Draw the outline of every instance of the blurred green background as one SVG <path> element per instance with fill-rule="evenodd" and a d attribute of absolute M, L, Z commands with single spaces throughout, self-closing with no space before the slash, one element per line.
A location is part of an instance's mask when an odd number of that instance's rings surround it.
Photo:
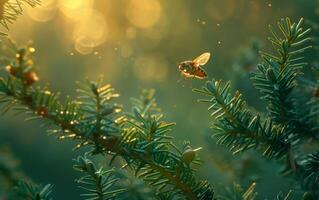
<path fill-rule="evenodd" d="M 278 174 L 279 169 L 274 163 L 261 160 L 258 154 L 250 153 L 233 157 L 221 146 L 216 146 L 210 136 L 212 132 L 209 128 L 211 121 L 206 105 L 197 103 L 199 96 L 190 90 L 195 87 L 200 87 L 206 81 L 185 79 L 178 72 L 177 66 L 180 61 L 192 59 L 204 52 L 208 51 L 212 53 L 212 57 L 205 69 L 210 77 L 232 80 L 234 89 L 241 89 L 249 104 L 261 111 L 265 109 L 262 101 L 257 98 L 256 91 L 250 86 L 249 73 L 254 67 L 257 61 L 256 54 L 259 48 L 269 48 L 266 39 L 268 35 L 268 24 L 273 24 L 281 18 L 288 16 L 297 21 L 300 17 L 318 22 L 319 2 L 312 0 L 185 0 L 166 1 L 162 0 L 105 0 L 101 1 L 85 0 L 43 0 L 42 5 L 36 8 L 26 8 L 25 12 L 10 28 L 9 34 L 20 44 L 25 44 L 31 39 L 36 50 L 35 59 L 42 85 L 48 83 L 52 90 L 61 92 L 63 96 L 76 97 L 75 81 L 88 79 L 97 80 L 100 75 L 105 76 L 105 81 L 112 84 L 121 95 L 120 100 L 126 110 L 130 110 L 130 97 L 137 96 L 143 88 L 156 88 L 158 104 L 166 115 L 165 120 L 178 123 L 171 134 L 179 141 L 190 140 L 194 147 L 202 146 L 205 148 L 199 153 L 205 163 L 200 170 L 200 176 L 207 178 L 218 189 L 221 184 L 230 186 L 234 180 L 247 186 L 252 180 L 258 180 L 257 189 L 261 197 L 271 198 L 279 191 L 288 191 L 293 183 L 290 179 L 281 178 Z M 23 121 L 23 116 L 15 116 L 9 113 L 0 119 L 0 133 L 1 145 L 7 145 L 20 160 L 25 173 L 38 183 L 53 183 L 55 199 L 79 199 L 79 190 L 73 180 L 78 176 L 72 169 L 72 161 L 80 152 L 72 152 L 73 144 L 67 141 L 60 141 L 46 135 L 45 129 L 39 127 L 37 122 L 28 123 Z"/>

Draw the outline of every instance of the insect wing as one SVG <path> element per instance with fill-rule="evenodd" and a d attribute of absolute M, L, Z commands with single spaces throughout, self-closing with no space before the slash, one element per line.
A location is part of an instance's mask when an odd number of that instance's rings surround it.
<path fill-rule="evenodd" d="M 207 73 L 200 67 L 198 67 L 194 72 L 192 75 L 197 78 L 202 79 L 206 78 L 207 77 Z"/>
<path fill-rule="evenodd" d="M 211 54 L 209 52 L 205 52 L 207 53 L 204 53 L 199 56 L 192 61 L 196 64 L 196 65 L 201 66 L 206 64 L 210 58 Z"/>

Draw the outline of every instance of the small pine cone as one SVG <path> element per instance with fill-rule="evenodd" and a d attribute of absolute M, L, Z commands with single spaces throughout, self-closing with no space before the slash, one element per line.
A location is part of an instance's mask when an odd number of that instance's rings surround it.
<path fill-rule="evenodd" d="M 188 164 L 189 164 L 194 160 L 196 155 L 196 151 L 195 151 L 192 149 L 187 149 L 183 152 L 182 157 L 182 161 L 183 161 Z"/>
<path fill-rule="evenodd" d="M 13 76 L 16 76 L 17 74 L 17 69 L 10 65 L 7 65 L 6 67 L 6 71 Z"/>
<path fill-rule="evenodd" d="M 32 71 L 28 72 L 25 74 L 24 75 L 24 84 L 28 86 L 32 85 L 33 84 L 39 80 L 39 78 L 35 72 L 30 72 Z"/>

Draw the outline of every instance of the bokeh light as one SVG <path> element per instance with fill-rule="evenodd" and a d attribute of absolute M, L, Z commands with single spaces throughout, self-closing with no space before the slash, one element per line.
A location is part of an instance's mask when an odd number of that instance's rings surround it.
<path fill-rule="evenodd" d="M 130 0 L 128 4 L 126 9 L 127 19 L 134 25 L 140 28 L 147 28 L 152 26 L 157 23 L 160 19 L 162 12 L 161 5 L 158 0 Z"/>
<path fill-rule="evenodd" d="M 302 16 L 306 19 L 318 18 L 319 10 L 318 1 L 315 7 L 307 3 L 318 0 L 298 0 L 288 1 L 220 0 L 187 1 L 183 0 L 172 1 L 158 0 L 42 0 L 41 5 L 35 8 L 25 7 L 26 11 L 9 27 L 9 31 L 5 30 L 16 39 L 18 44 L 24 44 L 30 39 L 34 40 L 35 50 L 34 55 L 36 59 L 34 63 L 37 68 L 41 83 L 48 82 L 51 90 L 61 92 L 61 100 L 69 95 L 73 98 L 76 94 L 76 87 L 75 81 L 83 81 L 87 78 L 93 81 L 97 80 L 100 75 L 104 76 L 105 82 L 112 84 L 121 95 L 120 102 L 128 112 L 131 108 L 130 97 L 138 97 L 140 89 L 149 88 L 155 88 L 157 92 L 157 100 L 165 115 L 165 121 L 172 121 L 177 123 L 171 134 L 179 140 L 190 140 L 194 146 L 206 146 L 207 154 L 203 153 L 208 162 L 207 169 L 202 171 L 202 176 L 211 176 L 215 163 L 209 164 L 212 160 L 216 161 L 209 149 L 214 142 L 210 140 L 209 123 L 211 119 L 204 117 L 206 106 L 195 103 L 199 96 L 191 92 L 191 88 L 200 88 L 206 80 L 188 79 L 183 77 L 178 69 L 178 65 L 181 61 L 190 60 L 204 52 L 209 51 L 213 55 L 209 62 L 202 68 L 207 72 L 209 81 L 213 78 L 227 80 L 233 80 L 244 74 L 248 76 L 248 72 L 244 71 L 239 76 L 232 67 L 237 58 L 237 49 L 248 46 L 252 37 L 266 42 L 268 35 L 268 24 L 273 24 L 282 17 L 288 16 L 295 18 Z M 7 135 L 5 139 L 16 135 L 15 142 L 23 154 L 25 149 L 32 151 L 32 155 L 38 153 L 38 149 L 44 149 L 43 154 L 47 158 L 47 152 L 51 152 L 52 158 L 46 160 L 49 166 L 64 162 L 64 170 L 56 171 L 62 173 L 62 178 L 57 176 L 56 180 L 51 180 L 53 174 L 47 174 L 46 166 L 43 166 L 43 160 L 36 160 L 39 166 L 37 170 L 33 169 L 33 161 L 26 157 L 20 157 L 23 162 L 30 162 L 30 174 L 35 180 L 48 181 L 55 185 L 54 191 L 57 195 L 57 199 L 78 199 L 78 193 L 73 178 L 70 160 L 74 154 L 70 155 L 70 145 L 47 137 L 43 133 L 43 129 L 38 130 L 38 126 L 32 124 L 33 129 L 27 135 L 24 131 L 28 125 L 22 121 L 16 126 L 18 120 L 10 116 L 0 122 L 3 135 Z M 249 103 L 258 104 L 255 95 L 250 94 L 243 94 Z M 233 90 L 240 89 L 246 86 L 244 81 L 233 84 Z M 42 141 L 52 141 L 51 149 Z M 220 175 L 208 178 L 219 181 Z M 65 183 L 64 178 L 70 181 L 64 187 L 60 185 Z M 63 159 L 57 150 L 65 153 Z M 33 142 L 38 138 L 38 143 Z"/>
<path fill-rule="evenodd" d="M 126 30 L 126 37 L 130 39 L 132 39 L 136 37 L 137 32 L 135 28 L 133 27 L 128 27 Z"/>
<path fill-rule="evenodd" d="M 76 20 L 74 21 L 80 20 L 87 17 L 86 15 L 89 14 L 94 2 L 93 0 L 59 0 L 58 3 L 59 8 L 61 12 L 62 12 L 64 16 L 71 20 Z"/>
<path fill-rule="evenodd" d="M 55 0 L 46 0 L 45 2 L 44 0 L 41 6 L 35 7 L 37 8 L 27 7 L 27 12 L 31 19 L 38 22 L 46 22 L 52 19 L 56 14 L 56 8 L 57 8 Z"/>
<path fill-rule="evenodd" d="M 107 25 L 103 15 L 97 11 L 93 11 L 84 19 L 78 22 L 75 27 L 73 33 L 73 39 L 75 42 L 75 49 L 80 53 L 85 54 L 90 53 L 94 50 L 92 49 L 106 41 L 105 40 L 107 36 Z"/>
<path fill-rule="evenodd" d="M 168 65 L 166 60 L 160 57 L 152 55 L 142 55 L 138 57 L 137 58 L 134 63 L 134 72 L 135 76 L 141 80 L 146 81 L 152 80 L 155 81 L 160 81 L 165 79 L 167 75 L 168 71 Z"/>

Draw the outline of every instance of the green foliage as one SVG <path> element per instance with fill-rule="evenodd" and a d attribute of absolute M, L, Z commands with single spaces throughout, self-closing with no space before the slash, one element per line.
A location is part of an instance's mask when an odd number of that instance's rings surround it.
<path fill-rule="evenodd" d="M 252 183 L 248 188 L 249 189 L 245 190 L 239 184 L 235 183 L 234 183 L 232 188 L 226 187 L 225 190 L 225 194 L 222 196 L 220 196 L 216 199 L 221 200 L 255 200 L 257 197 L 258 193 L 254 191 L 256 186 L 256 183 Z"/>
<path fill-rule="evenodd" d="M 292 191 L 289 191 L 286 195 L 281 192 L 273 199 L 275 200 L 293 200 L 293 196 Z"/>
<path fill-rule="evenodd" d="M 76 91 L 78 91 L 80 95 L 76 103 L 78 106 L 78 113 L 82 113 L 80 119 L 73 121 L 73 125 L 75 124 L 81 128 L 86 130 L 81 130 L 86 138 L 91 139 L 89 138 L 97 139 L 101 139 L 112 136 L 117 135 L 121 132 L 120 122 L 123 121 L 124 117 L 120 112 L 122 111 L 122 107 L 111 101 L 119 96 L 119 94 L 115 93 L 113 88 L 109 84 L 103 85 L 103 81 L 101 78 L 97 83 L 88 81 L 89 82 Z M 95 143 L 95 153 L 101 152 L 103 148 L 99 143 Z M 78 147 L 83 145 L 86 143 L 81 143 Z"/>
<path fill-rule="evenodd" d="M 34 184 L 29 178 L 24 175 L 20 168 L 19 163 L 17 160 L 8 148 L 1 148 L 0 151 L 0 199 L 17 200 L 23 200 L 27 199 L 38 200 L 52 200 L 51 195 L 52 186 L 49 184 L 42 186 Z"/>
<path fill-rule="evenodd" d="M 167 134 L 175 123 L 169 123 L 162 121 L 162 114 L 153 111 L 157 110 L 154 97 L 153 98 L 154 93 L 150 91 L 143 94 L 138 101 L 137 99 L 133 100 L 134 104 L 133 113 L 128 114 L 127 127 L 126 125 L 124 131 L 122 134 L 122 141 L 120 145 L 122 149 L 127 149 L 129 153 L 123 156 L 126 161 L 128 166 L 133 168 L 138 176 L 155 188 L 156 194 L 167 193 L 173 194 L 176 196 L 185 196 L 191 199 L 212 199 L 213 195 L 213 192 L 210 185 L 204 181 L 197 181 L 194 175 L 195 169 L 193 166 L 199 163 L 195 156 L 190 159 L 185 160 L 185 153 L 187 144 L 185 144 L 184 150 L 179 150 L 173 142 L 173 137 L 168 135 Z"/>
<path fill-rule="evenodd" d="M 316 186 L 318 189 L 319 183 L 319 151 L 316 151 L 318 152 L 308 155 L 308 157 L 305 161 L 305 169 L 307 173 L 307 179 L 311 179 L 313 181 L 309 181 L 315 184 L 316 182 Z"/>
<path fill-rule="evenodd" d="M 124 172 L 117 170 L 119 172 L 118 175 L 120 177 L 119 184 L 121 188 L 125 188 L 125 192 L 120 195 L 121 199 L 126 200 L 124 199 L 141 200 L 149 200 L 158 198 L 160 197 L 156 196 L 150 186 L 148 185 L 142 180 L 136 177 L 132 171 L 128 170 Z"/>
<path fill-rule="evenodd" d="M 213 127 L 214 135 L 217 139 L 217 144 L 223 144 L 231 148 L 230 150 L 234 153 L 238 153 L 250 149 L 258 148 L 262 150 L 263 155 L 269 158 L 275 157 L 276 158 L 282 158 L 286 153 L 289 146 L 285 140 L 283 133 L 286 130 L 273 126 L 273 122 L 269 120 L 262 121 L 259 114 L 255 114 L 248 109 L 245 101 L 242 100 L 242 95 L 237 91 L 233 96 L 231 93 L 230 82 L 224 84 L 220 81 L 213 81 L 207 81 L 206 87 L 201 90 L 195 89 L 195 91 L 204 94 L 210 98 L 208 99 L 203 99 L 202 102 L 209 102 L 211 105 L 208 110 L 213 110 L 211 116 L 215 119 Z"/>
<path fill-rule="evenodd" d="M 87 193 L 81 194 L 86 200 L 109 200 L 113 199 L 117 196 L 125 191 L 125 189 L 116 189 L 116 185 L 119 179 L 114 177 L 114 169 L 106 170 L 102 168 L 104 167 L 97 168 L 92 161 L 85 156 L 81 156 L 76 159 L 77 164 L 73 166 L 75 170 L 82 172 L 86 175 L 75 181 L 81 185 L 80 187 Z"/>
<path fill-rule="evenodd" d="M 301 70 L 307 63 L 303 62 L 303 52 L 310 47 L 307 43 L 310 39 L 307 35 L 309 33 L 310 29 L 303 30 L 302 25 L 303 20 L 301 19 L 297 24 L 291 23 L 289 18 L 278 23 L 278 27 L 281 32 L 282 36 L 279 36 L 270 25 L 270 30 L 272 35 L 269 40 L 276 51 L 277 55 L 264 52 L 260 52 L 264 62 L 258 66 L 258 71 L 253 75 L 252 79 L 256 88 L 261 92 L 262 96 L 261 98 L 266 100 L 268 103 L 268 107 L 269 115 L 275 124 L 280 124 L 287 127 L 289 129 L 295 129 L 295 124 L 297 120 L 295 115 L 294 104 L 293 106 L 295 100 L 291 96 L 292 91 L 296 88 L 296 79 L 302 74 Z"/>
<path fill-rule="evenodd" d="M 0 186 L 1 190 L 0 191 L 4 190 L 6 188 L 11 187 L 16 184 L 19 179 L 23 177 L 23 176 L 20 170 L 19 169 L 19 163 L 16 158 L 12 155 L 11 151 L 7 148 L 1 148 L 0 151 Z"/>
<path fill-rule="evenodd" d="M 218 196 L 217 199 L 220 200 L 256 200 L 260 198 L 258 198 L 258 194 L 259 193 L 255 192 L 256 184 L 254 181 L 245 191 L 242 187 L 242 186 L 236 183 L 234 183 L 232 188 L 226 187 L 225 190 L 224 195 Z M 294 196 L 291 190 L 287 194 L 281 193 L 283 192 L 278 193 L 274 199 L 275 200 L 293 200 Z"/>
<path fill-rule="evenodd" d="M 9 194 L 12 189 L 12 187 L 16 185 L 19 181 L 21 179 L 27 179 L 20 169 L 19 162 L 12 153 L 9 148 L 5 147 L 1 147 L 0 150 L 0 199 L 5 199 L 9 197 Z"/>
<path fill-rule="evenodd" d="M 12 200 L 15 199 L 15 200 L 18 199 L 25 200 L 23 199 L 38 200 L 52 200 L 51 194 L 52 190 L 52 186 L 49 184 L 46 185 L 42 187 L 31 183 L 20 181 L 15 188 L 16 197 L 15 195 Z"/>
<path fill-rule="evenodd" d="M 196 153 L 200 148 L 192 149 L 189 143 L 185 143 L 180 150 L 173 142 L 173 137 L 167 134 L 175 123 L 167 123 L 162 120 L 163 115 L 157 107 L 153 91 L 144 92 L 139 99 L 133 99 L 134 106 L 131 113 L 122 113 L 122 107 L 111 101 L 118 96 L 110 85 L 103 85 L 101 80 L 97 83 L 89 81 L 78 90 L 80 96 L 75 100 L 66 99 L 65 103 L 61 103 L 59 94 L 52 92 L 47 88 L 32 87 L 38 80 L 28 53 L 29 49 L 15 48 L 17 57 L 5 68 L 10 76 L 5 80 L 0 78 L 0 98 L 3 105 L 3 112 L 11 109 L 31 115 L 27 120 L 41 119 L 49 130 L 49 134 L 54 134 L 60 139 L 70 139 L 79 141 L 75 148 L 87 146 L 93 147 L 91 153 L 111 156 L 111 165 L 118 156 L 125 162 L 123 168 L 128 167 L 135 171 L 136 176 L 148 183 L 160 199 L 170 198 L 176 199 L 180 198 L 193 200 L 198 199 L 206 200 L 213 199 L 213 189 L 207 181 L 198 180 L 195 174 L 196 170 L 195 166 L 200 164 Z M 99 187 L 103 194 L 110 191 L 103 190 L 109 186 L 103 187 L 104 182 Z M 82 164 L 91 162 L 82 157 Z M 98 178 L 92 175 L 94 171 L 90 171 L 92 180 Z M 87 189 L 96 194 L 96 190 Z"/>
<path fill-rule="evenodd" d="M 319 153 L 317 150 L 316 152 L 311 154 L 307 155 L 305 159 L 301 161 L 301 163 L 299 171 L 298 170 L 299 179 L 302 183 L 302 188 L 306 188 L 310 191 L 309 192 L 308 196 L 312 196 L 317 197 L 319 196 L 319 190 L 318 192 L 319 184 Z"/>
<path fill-rule="evenodd" d="M 84 115 L 83 123 L 89 128 L 85 131 L 88 137 L 91 135 L 98 133 L 103 135 L 108 136 L 113 133 L 119 133 L 120 131 L 116 125 L 115 121 L 110 118 L 111 115 L 121 112 L 121 106 L 114 104 L 109 103 L 112 99 L 118 97 L 119 95 L 113 92 L 115 90 L 108 84 L 104 86 L 102 84 L 102 78 L 98 83 L 92 82 L 88 82 L 88 84 L 83 85 L 83 89 L 77 89 L 80 94 L 78 102 L 80 109 Z"/>
<path fill-rule="evenodd" d="M 133 106 L 133 108 L 138 110 L 142 115 L 146 115 L 144 114 L 149 113 L 153 115 L 159 114 L 161 111 L 159 107 L 157 105 L 155 97 L 154 99 L 155 91 L 154 89 L 144 89 L 142 92 L 142 93 L 139 98 L 133 98 L 131 99 Z"/>
<path fill-rule="evenodd" d="M 214 190 L 208 181 L 202 180 L 196 176 L 198 168 L 201 163 L 198 153 L 201 147 L 194 149 L 189 142 L 184 142 L 181 147 L 175 143 L 174 138 L 170 133 L 175 123 L 166 122 L 161 111 L 157 106 L 154 90 L 145 90 L 140 97 L 132 99 L 133 105 L 131 112 L 125 112 L 122 107 L 113 101 L 119 96 L 109 84 L 104 85 L 102 79 L 96 82 L 89 81 L 85 84 L 80 84 L 79 97 L 74 100 L 67 97 L 62 103 L 59 93 L 53 92 L 46 87 L 34 87 L 39 78 L 35 71 L 31 55 L 35 50 L 31 47 L 19 48 L 11 41 L 14 57 L 7 60 L 3 65 L 10 76 L 5 78 L 0 77 L 0 93 L 1 113 L 5 113 L 10 110 L 20 113 L 24 113 L 28 116 L 27 120 L 41 120 L 44 126 L 48 128 L 50 135 L 54 135 L 60 139 L 69 139 L 78 141 L 75 149 L 83 147 L 90 147 L 86 154 L 77 158 L 74 168 L 85 175 L 76 181 L 85 192 L 81 196 L 88 200 L 121 199 L 127 198 L 126 192 L 131 191 L 121 183 L 121 179 L 115 174 L 115 169 L 107 170 L 103 167 L 98 167 L 87 157 L 98 153 L 111 164 L 121 165 L 122 169 L 133 172 L 137 179 L 143 181 L 151 188 L 148 192 L 142 191 L 141 186 L 135 187 L 137 199 L 149 198 L 164 200 L 172 199 L 207 200 L 214 200 Z M 302 68 L 306 65 L 303 61 L 303 52 L 310 47 L 307 43 L 309 39 L 306 35 L 310 29 L 303 30 L 301 19 L 297 24 L 293 23 L 288 18 L 277 23 L 282 35 L 281 37 L 271 28 L 272 37 L 269 39 L 278 54 L 262 53 L 263 62 L 258 67 L 252 78 L 255 87 L 259 90 L 267 104 L 267 113 L 259 113 L 248 107 L 240 92 L 233 93 L 229 82 L 225 83 L 216 80 L 208 81 L 203 89 L 195 89 L 207 97 L 201 101 L 210 103 L 209 111 L 214 119 L 213 125 L 214 135 L 217 139 L 217 143 L 226 145 L 235 154 L 251 149 L 259 149 L 265 158 L 280 160 L 287 169 L 288 174 L 293 173 L 308 196 L 318 197 L 318 167 L 319 159 L 318 152 L 306 156 L 298 155 L 296 149 L 306 135 L 312 139 L 317 140 L 316 136 L 318 117 L 318 105 L 315 98 L 308 102 L 309 109 L 301 109 L 302 101 L 294 93 L 297 87 L 297 79 L 302 73 Z M 41 187 L 21 181 L 17 186 L 17 193 L 21 198 L 38 199 L 50 199 L 51 185 Z M 254 183 L 246 190 L 236 183 L 232 189 L 226 189 L 226 194 L 218 198 L 228 200 L 255 200 L 257 195 L 255 188 L 256 184 Z M 276 198 L 286 200 L 293 198 L 290 192 L 286 195 L 278 194 Z"/>
<path fill-rule="evenodd" d="M 286 18 L 277 23 L 280 34 L 271 27 L 269 28 L 272 35 L 269 39 L 276 52 L 272 53 L 260 52 L 263 62 L 257 66 L 257 71 L 252 74 L 252 80 L 255 88 L 259 90 L 261 94 L 261 98 L 267 102 L 267 113 L 260 113 L 251 111 L 252 109 L 248 107 L 242 97 L 241 93 L 237 91 L 233 94 L 230 87 L 230 81 L 225 84 L 220 81 L 208 81 L 203 89 L 195 89 L 195 91 L 202 93 L 208 98 L 201 100 L 210 104 L 209 110 L 213 113 L 211 115 L 214 119 L 213 126 L 214 136 L 217 140 L 217 143 L 226 145 L 233 153 L 237 153 L 252 149 L 261 149 L 262 155 L 268 158 L 275 158 L 284 164 L 284 171 L 286 175 L 290 174 L 298 180 L 300 185 L 304 190 L 317 197 L 318 179 L 317 153 L 311 154 L 307 156 L 302 152 L 301 148 L 303 144 L 310 142 L 318 143 L 317 131 L 318 129 L 318 108 L 317 93 L 312 93 L 313 97 L 307 98 L 305 91 L 297 87 L 298 79 L 302 74 L 303 67 L 307 64 L 304 60 L 304 52 L 311 47 L 308 43 L 311 39 L 307 35 L 310 30 L 302 27 L 302 19 L 297 23 L 291 23 L 290 19 Z M 277 199 L 289 199 L 289 196 L 278 195 Z"/>

